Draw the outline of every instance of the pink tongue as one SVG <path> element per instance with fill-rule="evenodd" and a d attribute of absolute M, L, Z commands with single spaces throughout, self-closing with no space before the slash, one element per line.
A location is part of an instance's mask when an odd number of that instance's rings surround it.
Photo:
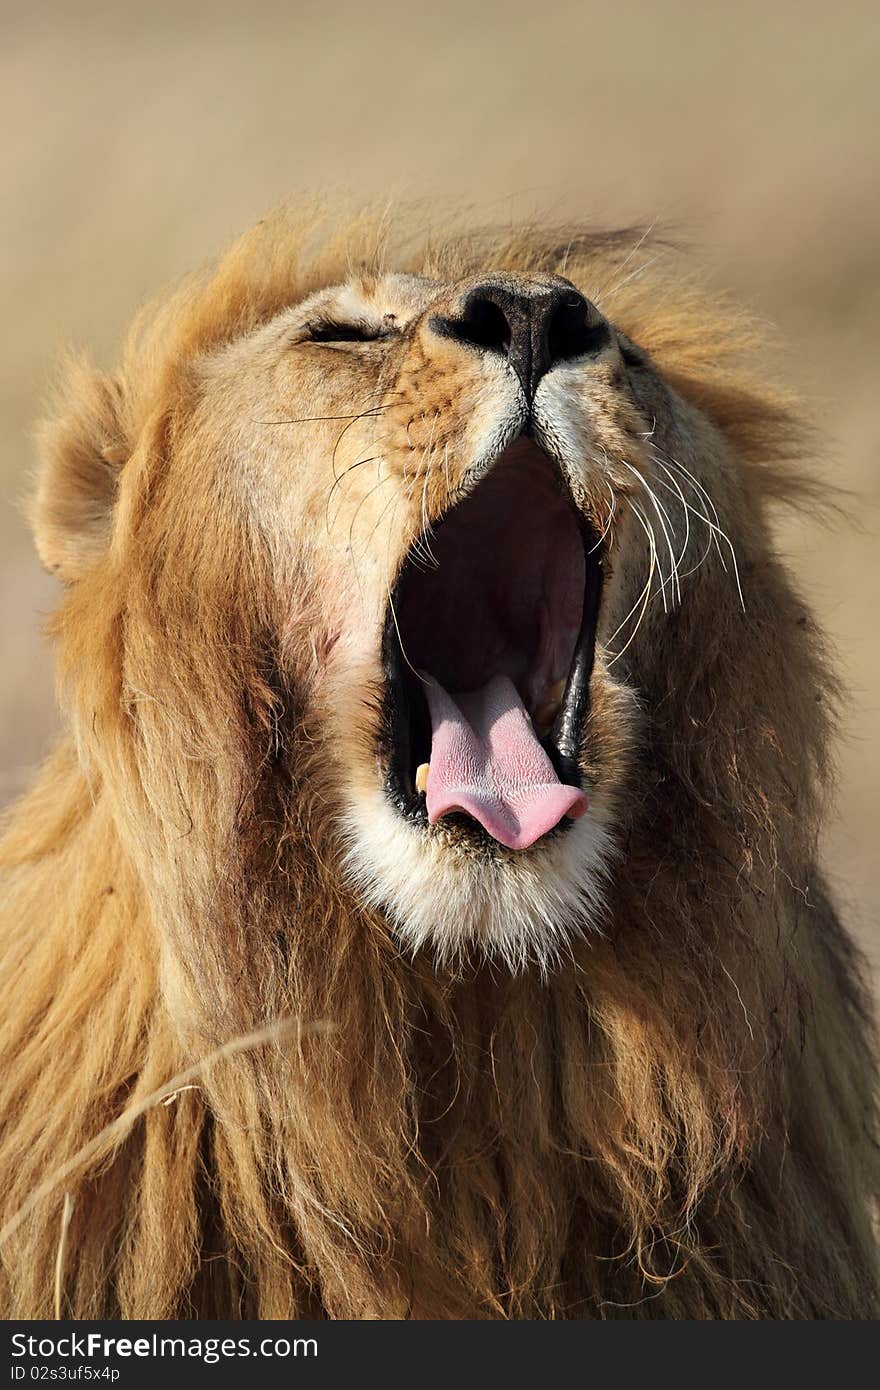
<path fill-rule="evenodd" d="M 457 694 L 454 699 L 431 676 L 423 676 L 432 724 L 432 745 L 426 797 L 429 823 L 434 824 L 445 814 L 456 809 L 473 817 L 499 842 L 511 849 L 527 849 L 566 815 L 577 819 L 587 810 L 587 799 L 581 790 L 560 783 L 551 762 L 538 741 L 531 720 L 510 678 L 496 674 L 479 690 Z"/>

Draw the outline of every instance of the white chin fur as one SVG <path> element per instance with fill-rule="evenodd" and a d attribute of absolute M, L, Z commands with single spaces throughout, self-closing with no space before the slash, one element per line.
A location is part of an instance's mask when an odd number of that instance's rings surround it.
<path fill-rule="evenodd" d="M 607 881 L 614 852 L 613 838 L 592 798 L 586 815 L 569 825 L 563 834 L 540 841 L 528 851 L 501 852 L 497 858 L 471 853 L 404 820 L 393 808 L 380 786 L 357 793 L 342 817 L 345 842 L 344 873 L 369 906 L 385 911 L 401 944 L 413 953 L 424 947 L 433 952 L 439 964 L 448 965 L 476 952 L 503 962 L 512 972 L 535 966 L 544 972 L 554 966 L 575 936 L 589 930 L 601 930 Z"/>

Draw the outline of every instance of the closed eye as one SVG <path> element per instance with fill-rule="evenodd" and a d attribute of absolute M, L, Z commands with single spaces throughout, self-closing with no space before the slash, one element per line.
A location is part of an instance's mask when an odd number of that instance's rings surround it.
<path fill-rule="evenodd" d="M 388 338 L 394 333 L 393 324 L 386 320 L 380 324 L 358 321 L 345 323 L 329 320 L 320 320 L 306 324 L 304 336 L 304 340 L 319 343 L 370 342 Z"/>

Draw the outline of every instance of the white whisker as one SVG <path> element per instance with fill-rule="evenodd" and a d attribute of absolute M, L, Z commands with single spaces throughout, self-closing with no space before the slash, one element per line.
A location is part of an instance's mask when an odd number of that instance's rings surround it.
<path fill-rule="evenodd" d="M 670 574 L 668 578 L 663 580 L 663 587 L 669 582 L 680 603 L 681 596 L 678 581 L 676 558 L 672 538 L 674 530 L 668 514 L 642 473 L 627 461 L 622 458 L 618 461 L 631 472 L 639 481 L 657 513 L 661 528 L 668 548 L 670 560 Z"/>
<path fill-rule="evenodd" d="M 610 299 L 628 284 L 639 276 L 645 273 L 659 258 L 659 253 L 634 268 L 629 274 L 619 281 L 609 290 L 603 296 L 604 299 Z"/>
<path fill-rule="evenodd" d="M 629 497 L 628 502 L 631 510 L 639 521 L 648 539 L 651 557 L 651 570 L 659 573 L 661 583 L 660 590 L 664 611 L 668 611 L 666 599 L 666 582 L 660 561 L 654 529 L 638 502 Z"/>
<path fill-rule="evenodd" d="M 711 509 L 715 522 L 706 521 L 712 528 L 716 546 L 722 566 L 726 571 L 726 567 L 718 538 L 723 539 L 729 551 L 741 607 L 745 612 L 745 606 L 735 549 L 729 536 L 721 526 L 716 506 L 711 496 L 703 484 L 683 465 L 671 456 L 667 455 L 667 463 L 680 472 L 703 498 Z M 657 446 L 651 446 L 655 451 Z"/>
<path fill-rule="evenodd" d="M 421 674 L 413 665 L 406 652 L 394 604 L 390 586 L 386 583 L 386 589 L 389 607 L 392 616 L 400 647 L 401 653 L 408 667 L 420 682 L 424 683 L 424 678 Z"/>
<path fill-rule="evenodd" d="M 640 611 L 634 628 L 623 647 L 610 658 L 607 664 L 608 670 L 624 655 L 635 638 L 644 619 L 651 596 L 652 581 L 656 565 L 656 545 L 651 547 L 651 561 L 647 580 L 635 603 L 616 630 L 608 640 L 609 644 L 615 640 L 621 630 L 640 606 Z M 645 522 L 646 528 L 650 533 L 650 529 Z"/>
<path fill-rule="evenodd" d="M 614 491 L 610 484 L 606 480 L 606 485 L 611 501 L 611 509 L 605 527 L 595 543 L 590 549 L 588 554 L 592 554 L 596 550 L 603 544 L 610 531 L 616 511 L 616 499 Z"/>
<path fill-rule="evenodd" d="M 652 528 L 635 504 L 631 502 L 634 512 L 648 537 L 650 561 L 648 577 L 634 604 L 607 641 L 606 646 L 612 644 L 636 611 L 641 609 L 635 626 L 623 648 L 608 661 L 609 669 L 624 653 L 635 638 L 645 614 L 651 595 L 653 577 L 657 566 L 657 552 Z"/>
<path fill-rule="evenodd" d="M 679 602 L 681 598 L 680 579 L 694 573 L 693 569 L 688 570 L 682 577 L 681 570 L 681 565 L 687 553 L 691 531 L 689 515 L 691 509 L 674 475 L 665 470 L 673 485 L 658 476 L 656 482 L 674 495 L 681 504 L 684 518 L 685 534 L 681 550 L 677 558 L 675 567 L 678 578 L 678 590 Z M 660 461 L 655 459 L 655 463 Z"/>
<path fill-rule="evenodd" d="M 633 244 L 621 263 L 615 268 L 618 275 L 622 274 L 626 267 L 644 244 L 647 239 L 655 230 L 657 223 L 656 216 L 652 221 L 643 231 L 637 241 Z M 627 281 L 625 279 L 609 290 L 604 287 L 595 294 L 597 300 L 607 295 L 609 297 Z"/>
<path fill-rule="evenodd" d="M 689 518 L 691 514 L 706 525 L 706 542 L 703 552 L 698 561 L 682 574 L 681 578 L 687 578 L 697 572 L 705 562 L 714 543 L 713 524 L 705 511 L 699 494 L 695 494 L 701 506 L 698 511 L 684 496 L 674 474 L 659 459 L 654 461 L 667 473 L 670 483 L 658 477 L 657 481 L 659 485 L 676 494 L 681 499 L 685 514 L 685 519 L 689 535 L 690 529 Z"/>

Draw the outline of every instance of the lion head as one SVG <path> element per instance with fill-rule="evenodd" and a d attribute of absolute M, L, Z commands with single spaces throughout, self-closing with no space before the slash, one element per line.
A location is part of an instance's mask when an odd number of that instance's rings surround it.
<path fill-rule="evenodd" d="M 664 342 L 645 341 L 619 304 L 633 238 L 594 235 L 565 246 L 458 247 L 445 261 L 404 271 L 338 264 L 296 273 L 292 245 L 284 296 L 268 305 L 227 305 L 225 272 L 192 303 L 172 302 L 120 380 L 95 383 L 110 445 L 69 467 L 69 419 L 49 446 L 63 455 L 44 477 L 36 521 L 41 554 L 63 577 L 92 586 L 113 570 L 149 576 L 159 665 L 175 650 L 189 664 L 245 657 L 252 671 L 231 673 L 224 697 L 272 724 L 278 757 L 286 749 L 297 819 L 334 827 L 339 875 L 363 902 L 382 912 L 405 949 L 429 948 L 442 961 L 481 951 L 516 966 L 553 961 L 575 933 L 602 930 L 607 885 L 623 835 L 622 805 L 645 795 L 645 770 L 632 756 L 657 658 L 695 678 L 682 649 L 682 620 L 710 590 L 712 641 L 744 622 L 738 552 L 750 502 L 731 435 L 663 371 Z M 122 677 L 130 699 L 156 687 L 152 672 Z M 160 356 L 152 389 L 139 380 L 143 353 Z M 253 298 L 268 294 L 251 264 Z"/>
<path fill-rule="evenodd" d="M 801 1315 L 873 1308 L 875 1272 L 869 1210 L 876 1181 L 868 1014 L 854 950 L 831 909 L 815 859 L 834 687 L 813 622 L 772 549 L 769 504 L 810 495 L 796 411 L 772 386 L 751 325 L 683 276 L 673 253 L 646 260 L 640 235 L 541 231 L 448 236 L 415 250 L 364 224 L 331 241 L 282 216 L 261 224 L 218 264 L 142 314 L 113 373 L 75 363 L 44 443 L 34 520 L 40 554 L 66 588 L 53 624 L 72 735 L 14 821 L 2 853 L 14 887 L 6 941 L 9 1054 L 4 1063 L 7 1274 L 13 1307 L 46 1312 L 63 1184 L 75 1191 L 62 1306 L 71 1312 L 393 1315 L 601 1315 L 620 1307 L 689 1316 Z M 247 1053 L 229 1050 L 229 1038 L 292 1017 L 300 1032 Z M 177 1068 L 189 1068 L 171 1107 L 151 1103 Z"/>

